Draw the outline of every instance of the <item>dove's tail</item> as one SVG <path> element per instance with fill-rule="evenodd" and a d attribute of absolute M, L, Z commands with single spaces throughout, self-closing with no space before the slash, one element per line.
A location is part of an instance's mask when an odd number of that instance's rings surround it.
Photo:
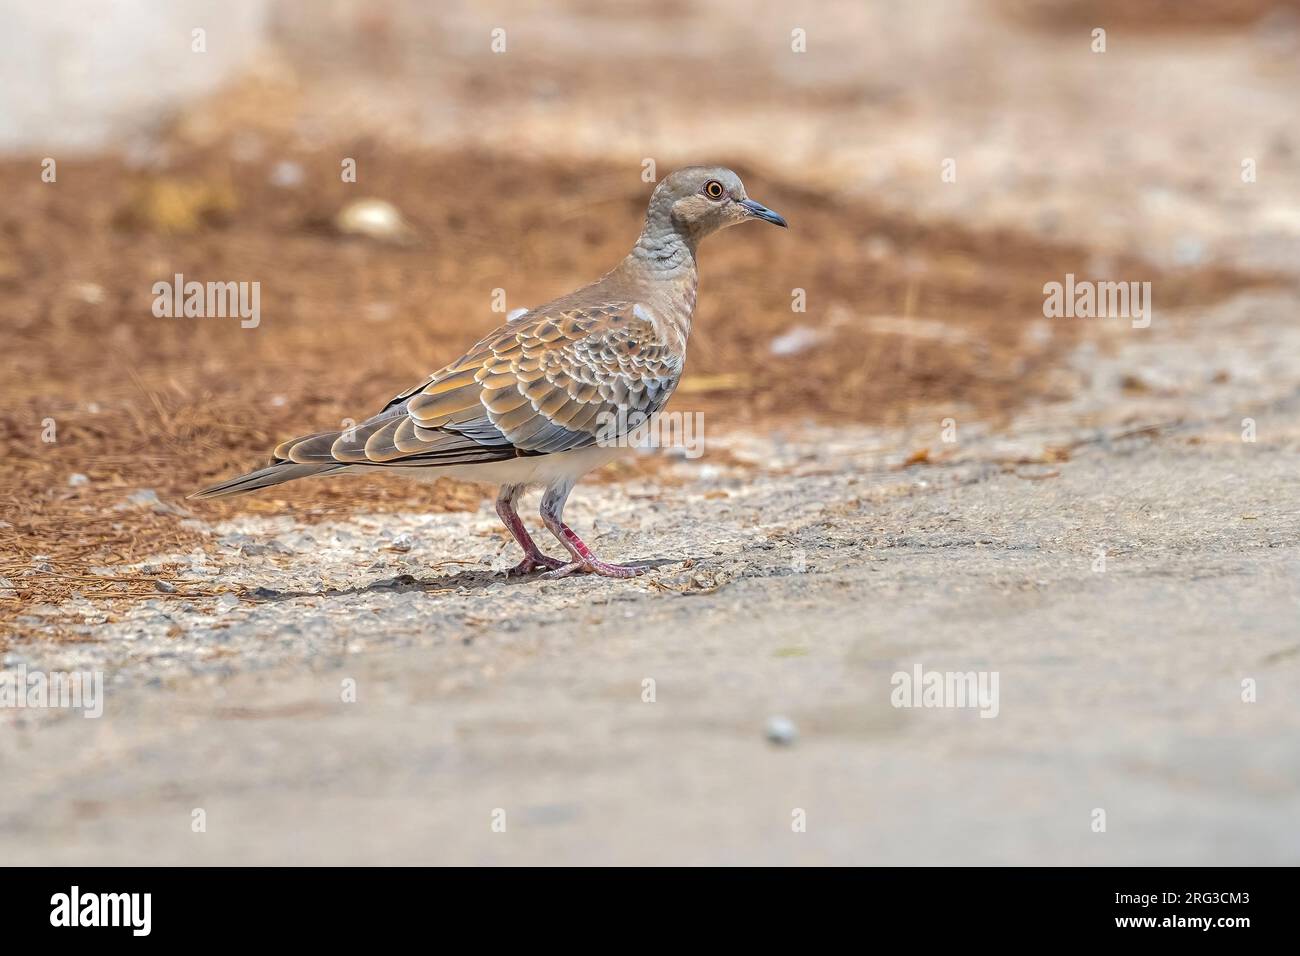
<path fill-rule="evenodd" d="M 289 462 L 281 462 L 236 478 L 213 485 L 187 496 L 192 499 L 204 499 L 225 497 L 242 494 L 301 478 L 324 474 L 344 469 L 348 466 L 344 464 L 301 464 Z"/>

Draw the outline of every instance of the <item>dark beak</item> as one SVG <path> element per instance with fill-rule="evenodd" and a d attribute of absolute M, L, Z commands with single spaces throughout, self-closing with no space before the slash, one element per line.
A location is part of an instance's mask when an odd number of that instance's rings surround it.
<path fill-rule="evenodd" d="M 787 222 L 779 214 L 757 202 L 750 199 L 740 200 L 739 205 L 745 208 L 751 216 L 784 228 L 788 228 Z"/>

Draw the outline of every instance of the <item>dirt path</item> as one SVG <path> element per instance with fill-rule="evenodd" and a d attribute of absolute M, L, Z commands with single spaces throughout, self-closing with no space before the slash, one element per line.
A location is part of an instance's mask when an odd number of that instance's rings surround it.
<path fill-rule="evenodd" d="M 2 766 L 0 832 L 12 862 L 468 862 L 1295 863 L 1300 860 L 1300 647 L 1294 626 L 1299 599 L 1300 373 L 1284 368 L 1300 342 L 1286 297 L 1251 296 L 1230 302 L 1190 335 L 1159 327 L 1098 362 L 1077 401 L 998 434 L 964 434 L 947 449 L 927 425 L 910 433 L 812 430 L 800 436 L 718 436 L 737 461 L 763 456 L 764 469 L 678 466 L 669 487 L 596 486 L 575 501 L 575 518 L 613 555 L 663 561 L 686 554 L 695 564 L 665 563 L 638 581 L 501 582 L 487 567 L 500 551 L 489 513 L 366 517 L 327 525 L 249 518 L 224 525 L 193 586 L 262 587 L 240 598 L 137 602 L 92 645 L 27 645 L 4 660 L 34 669 L 103 668 L 109 682 L 102 719 L 55 711 L 0 711 Z M 997 673 L 997 711 L 893 707 L 893 674 L 923 670 Z M 771 717 L 792 720 L 798 737 L 783 745 L 764 740 Z M 932 461 L 900 470 L 901 457 L 926 445 Z M 1183 422 L 1126 439 L 1137 423 Z M 1241 418 L 1256 419 L 1257 442 L 1241 441 Z M 194 809 L 206 811 L 206 833 L 191 832 Z M 1106 810 L 1107 832 L 1092 831 L 1095 809 Z M 376 548 L 408 534 L 410 551 Z M 1244 679 L 1255 681 L 1256 702 L 1242 702 Z M 356 681 L 356 702 L 342 701 L 346 680 Z M 791 831 L 797 810 L 806 812 L 806 832 Z M 1149 389 L 1133 400 L 1134 375 Z M 434 567 L 452 558 L 480 565 Z"/>

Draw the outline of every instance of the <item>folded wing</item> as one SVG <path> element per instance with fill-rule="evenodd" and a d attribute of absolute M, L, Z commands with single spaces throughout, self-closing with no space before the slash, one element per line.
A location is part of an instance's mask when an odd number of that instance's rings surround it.
<path fill-rule="evenodd" d="M 630 301 L 537 312 L 495 330 L 460 359 L 433 374 L 430 381 L 396 397 L 379 414 L 350 430 L 320 433 L 282 443 L 275 451 L 276 460 L 305 464 L 338 463 L 362 465 L 443 466 L 494 462 L 521 456 L 549 454 L 584 448 L 620 436 L 663 407 L 682 373 L 682 356 L 663 342 L 653 322 Z"/>

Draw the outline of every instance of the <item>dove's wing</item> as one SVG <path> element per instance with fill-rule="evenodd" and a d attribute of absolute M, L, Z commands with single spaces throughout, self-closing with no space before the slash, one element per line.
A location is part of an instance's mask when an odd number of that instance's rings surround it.
<path fill-rule="evenodd" d="M 631 302 L 614 301 L 602 304 L 538 310 L 494 331 L 460 359 L 435 373 L 428 382 L 396 397 L 380 414 L 348 431 L 322 433 L 282 443 L 275 451 L 276 460 L 307 464 L 333 462 L 366 465 L 432 466 L 473 464 L 580 449 L 623 434 L 664 406 L 681 376 L 683 354 L 664 342 L 650 316 Z"/>

